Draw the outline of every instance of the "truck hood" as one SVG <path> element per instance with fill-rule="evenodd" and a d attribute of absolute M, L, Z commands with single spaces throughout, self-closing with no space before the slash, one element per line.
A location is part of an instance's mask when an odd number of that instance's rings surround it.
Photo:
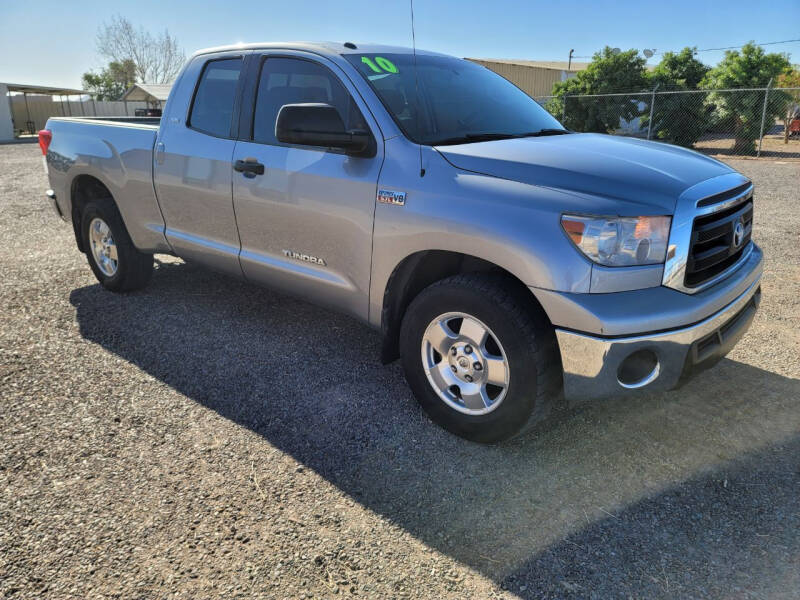
<path fill-rule="evenodd" d="M 547 187 L 586 197 L 598 197 L 625 201 L 627 212 L 640 206 L 645 210 L 640 214 L 672 214 L 679 195 L 691 186 L 708 179 L 734 171 L 720 162 L 690 150 L 668 144 L 602 134 L 571 134 L 544 137 L 520 138 L 440 147 L 436 148 L 451 164 L 460 169 L 528 184 Z"/>

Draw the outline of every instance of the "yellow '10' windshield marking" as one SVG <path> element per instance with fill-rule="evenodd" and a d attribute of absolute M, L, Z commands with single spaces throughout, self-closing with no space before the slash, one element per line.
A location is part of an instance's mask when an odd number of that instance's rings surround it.
<path fill-rule="evenodd" d="M 374 73 L 390 73 L 394 74 L 399 72 L 395 64 L 384 57 L 380 56 L 375 56 L 374 60 L 367 56 L 362 56 L 361 59 L 362 63 L 366 64 Z"/>

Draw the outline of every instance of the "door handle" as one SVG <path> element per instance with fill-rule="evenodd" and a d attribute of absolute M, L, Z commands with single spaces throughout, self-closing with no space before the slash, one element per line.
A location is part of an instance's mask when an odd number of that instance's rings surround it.
<path fill-rule="evenodd" d="M 233 167 L 235 171 L 243 173 L 245 177 L 252 178 L 258 175 L 263 175 L 265 171 L 265 166 L 255 158 L 249 157 L 242 160 L 236 160 Z"/>
<path fill-rule="evenodd" d="M 164 163 L 165 146 L 163 142 L 159 142 L 156 146 L 156 163 L 160 165 Z"/>

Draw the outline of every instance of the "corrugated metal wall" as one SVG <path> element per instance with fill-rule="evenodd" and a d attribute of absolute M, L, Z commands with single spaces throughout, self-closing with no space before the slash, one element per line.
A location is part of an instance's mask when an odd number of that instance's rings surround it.
<path fill-rule="evenodd" d="M 136 108 L 147 108 L 147 102 L 127 102 L 127 112 L 125 102 L 97 101 L 63 101 L 53 100 L 50 96 L 32 95 L 27 95 L 27 111 L 24 97 L 20 94 L 10 95 L 10 101 L 15 132 L 28 129 L 27 120 L 33 121 L 33 132 L 43 128 L 48 118 L 52 116 L 133 116 Z"/>
<path fill-rule="evenodd" d="M 552 95 L 553 84 L 562 80 L 563 71 L 538 67 L 517 65 L 470 59 L 474 62 L 484 66 L 504 77 L 512 82 L 532 97 Z"/>

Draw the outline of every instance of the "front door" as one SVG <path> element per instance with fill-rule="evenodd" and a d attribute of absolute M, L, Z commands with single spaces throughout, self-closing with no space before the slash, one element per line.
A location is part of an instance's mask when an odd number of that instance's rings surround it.
<path fill-rule="evenodd" d="M 195 58 L 184 74 L 175 93 L 176 97 L 163 118 L 155 153 L 154 180 L 156 192 L 166 225 L 165 237 L 179 256 L 231 274 L 241 276 L 238 256 L 240 248 L 232 200 L 232 160 L 235 144 L 236 123 L 234 117 L 238 83 L 243 70 L 243 56 L 229 56 L 202 55 Z M 174 114 L 178 106 L 186 106 L 191 103 L 188 114 Z"/>
<path fill-rule="evenodd" d="M 373 224 L 378 177 L 383 157 L 382 138 L 377 127 L 360 98 L 336 65 L 313 55 L 282 52 L 252 57 L 254 61 L 249 70 L 254 84 L 245 93 L 243 103 L 251 102 L 251 109 L 242 108 L 242 127 L 232 160 L 263 164 L 263 174 L 247 170 L 233 173 L 234 206 L 241 242 L 240 266 L 248 279 L 299 294 L 315 302 L 338 308 L 367 319 Z M 284 104 L 320 101 L 338 108 L 346 127 L 370 130 L 376 142 L 376 155 L 369 158 L 353 157 L 334 149 L 281 144 L 274 136 L 277 113 Z"/>

